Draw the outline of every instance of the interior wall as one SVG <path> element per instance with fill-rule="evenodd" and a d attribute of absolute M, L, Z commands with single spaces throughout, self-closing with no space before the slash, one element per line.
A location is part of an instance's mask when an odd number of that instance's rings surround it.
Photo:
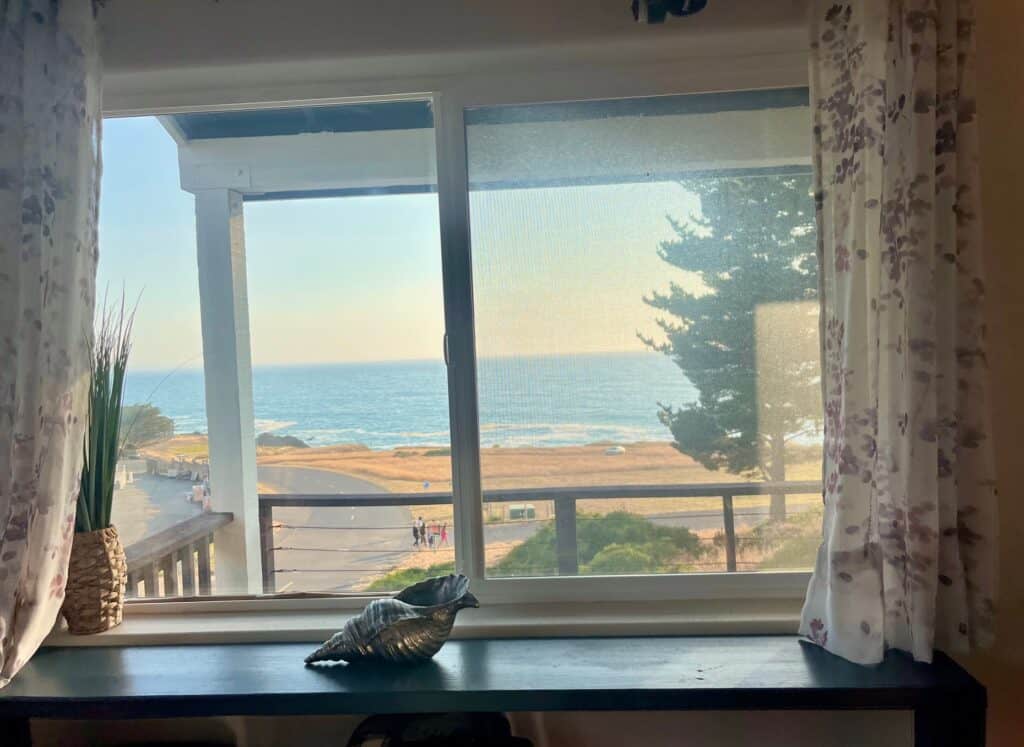
<path fill-rule="evenodd" d="M 1021 425 L 1024 421 L 1024 306 L 1024 235 L 1020 223 L 1024 173 L 1024 139 L 1020 136 L 1024 117 L 1024 67 L 1021 63 L 1020 37 L 1024 34 L 1024 4 L 1019 0 L 976 0 L 978 15 L 978 104 L 981 145 L 982 195 L 987 272 L 989 327 L 989 362 L 992 378 L 995 446 L 999 472 L 1000 518 L 1000 597 L 998 602 L 997 639 L 994 649 L 962 659 L 964 664 L 989 688 L 989 744 L 993 747 L 1009 747 L 1024 743 L 1024 716 L 1019 693 L 1024 677 L 1024 582 L 1018 550 L 1024 531 L 1024 492 L 1014 470 L 1021 459 L 1019 451 Z"/>

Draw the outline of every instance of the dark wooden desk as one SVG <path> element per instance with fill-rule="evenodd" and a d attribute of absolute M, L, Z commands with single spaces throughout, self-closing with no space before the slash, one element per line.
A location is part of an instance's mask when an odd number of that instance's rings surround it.
<path fill-rule="evenodd" d="M 231 715 L 290 715 L 465 711 L 641 710 L 894 709 L 914 711 L 916 745 L 978 747 L 984 744 L 985 689 L 949 658 L 939 655 L 933 665 L 914 664 L 907 656 L 893 653 L 877 668 L 855 666 L 791 637 L 732 637 L 467 640 L 449 642 L 433 661 L 411 668 L 328 666 L 306 668 L 301 662 L 310 644 L 259 644 L 43 649 L 0 695 L 0 728 L 24 742 L 29 718 L 105 719 Z"/>

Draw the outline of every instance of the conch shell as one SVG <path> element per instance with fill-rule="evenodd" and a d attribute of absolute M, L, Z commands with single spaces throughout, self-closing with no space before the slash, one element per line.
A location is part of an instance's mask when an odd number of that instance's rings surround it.
<path fill-rule="evenodd" d="M 410 586 L 392 598 L 373 600 L 359 616 L 348 621 L 343 628 L 304 660 L 308 664 L 323 661 L 343 660 L 350 663 L 365 660 L 405 663 L 427 660 L 437 653 L 448 638 L 458 610 L 469 607 L 479 607 L 479 602 L 468 590 L 469 580 L 462 574 L 434 578 Z"/>

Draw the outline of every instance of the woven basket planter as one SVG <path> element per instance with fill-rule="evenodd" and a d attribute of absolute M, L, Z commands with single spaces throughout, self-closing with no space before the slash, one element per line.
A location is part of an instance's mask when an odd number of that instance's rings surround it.
<path fill-rule="evenodd" d="M 74 634 L 88 634 L 102 632 L 120 624 L 122 620 L 127 577 L 127 565 L 124 550 L 115 527 L 110 527 L 86 533 L 75 533 L 73 541 L 62 613 L 68 624 L 69 631 Z"/>

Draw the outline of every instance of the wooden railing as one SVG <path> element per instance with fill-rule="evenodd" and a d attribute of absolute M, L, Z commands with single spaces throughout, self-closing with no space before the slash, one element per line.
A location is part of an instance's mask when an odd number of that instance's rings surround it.
<path fill-rule="evenodd" d="M 129 598 L 211 595 L 213 589 L 214 567 L 214 532 L 232 521 L 234 514 L 209 512 L 200 514 L 152 535 L 125 548 L 128 570 L 128 583 L 127 594 Z"/>
<path fill-rule="evenodd" d="M 519 503 L 529 501 L 552 501 L 554 505 L 554 521 L 558 575 L 576 575 L 579 571 L 577 540 L 577 500 L 594 500 L 676 498 L 681 499 L 720 498 L 727 572 L 737 571 L 737 539 L 735 521 L 734 498 L 742 496 L 769 495 L 795 495 L 821 493 L 821 484 L 817 481 L 790 481 L 786 482 L 707 483 L 676 485 L 644 485 L 483 490 L 483 502 L 488 503 Z M 311 494 L 259 494 L 260 541 L 265 594 L 276 591 L 275 547 L 273 537 L 274 507 L 359 507 L 451 505 L 453 501 L 452 493 Z"/>

